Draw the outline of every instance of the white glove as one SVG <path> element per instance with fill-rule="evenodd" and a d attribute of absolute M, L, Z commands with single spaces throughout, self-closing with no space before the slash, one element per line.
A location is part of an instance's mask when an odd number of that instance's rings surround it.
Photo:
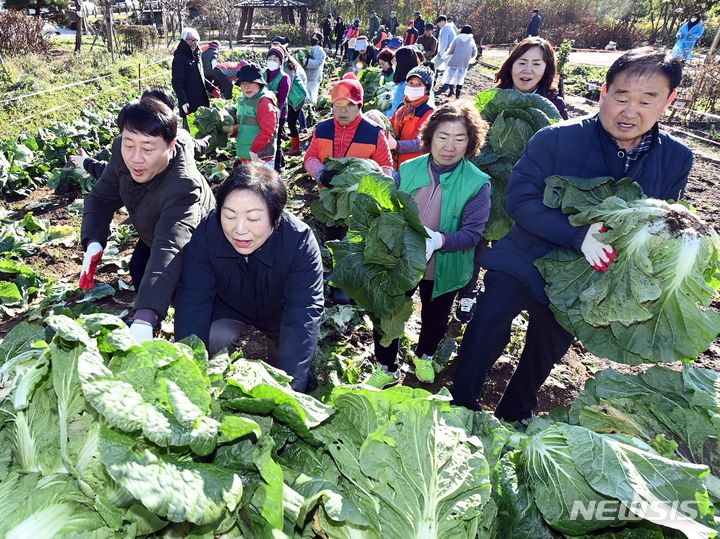
<path fill-rule="evenodd" d="M 249 153 L 250 157 L 250 160 L 255 163 L 259 163 L 262 164 L 262 160 L 260 159 L 258 154 L 250 151 Z"/>
<path fill-rule="evenodd" d="M 182 110 L 186 116 L 189 114 L 189 103 L 188 105 L 187 103 L 182 105 Z"/>
<path fill-rule="evenodd" d="M 78 148 L 78 154 L 70 156 L 69 160 L 77 167 L 83 168 L 83 164 L 87 157 L 87 155 L 82 148 Z"/>
<path fill-rule="evenodd" d="M 432 230 L 427 227 L 424 227 L 426 232 L 429 236 L 426 240 L 425 249 L 426 247 L 426 261 L 429 261 L 435 251 L 441 248 L 444 242 L 444 239 L 441 233 Z"/>
<path fill-rule="evenodd" d="M 397 141 L 395 137 L 391 135 L 388 135 L 388 146 L 390 150 L 395 150 L 397 147 Z"/>
<path fill-rule="evenodd" d="M 593 236 L 606 231 L 602 222 L 591 224 L 581 245 L 581 251 L 590 265 L 598 271 L 606 271 L 616 255 L 616 253 L 613 247 L 603 243 Z"/>
<path fill-rule="evenodd" d="M 103 253 L 103 249 L 100 243 L 96 242 L 90 242 L 84 254 L 83 262 L 79 282 L 79 287 L 83 290 L 87 290 L 94 287 L 94 276 L 98 265 Z"/>
<path fill-rule="evenodd" d="M 153 327 L 149 324 L 139 321 L 133 321 L 129 329 L 131 335 L 137 344 L 141 344 L 147 341 L 152 341 L 153 337 Z"/>

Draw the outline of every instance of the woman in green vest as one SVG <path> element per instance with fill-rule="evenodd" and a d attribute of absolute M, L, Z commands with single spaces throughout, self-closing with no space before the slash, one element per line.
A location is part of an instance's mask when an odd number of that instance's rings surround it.
<path fill-rule="evenodd" d="M 266 55 L 266 68 L 263 73 L 268 89 L 274 93 L 277 99 L 277 105 L 280 111 L 279 123 L 277 133 L 276 151 L 275 160 L 275 169 L 279 172 L 284 165 L 284 157 L 281 150 L 281 143 L 284 131 L 288 113 L 287 100 L 290 89 L 290 79 L 283 69 L 286 53 L 280 44 L 271 46 Z"/>
<path fill-rule="evenodd" d="M 399 170 L 399 189 L 412 194 L 418 206 L 419 215 L 428 235 L 426 242 L 427 270 L 418 286 L 421 303 L 421 328 L 414 359 L 416 375 L 420 381 L 434 382 L 432 358 L 448 327 L 451 309 L 457 292 L 469 282 L 473 274 L 475 248 L 481 240 L 490 210 L 490 178 L 468 160 L 478 153 L 480 147 L 484 144 L 488 127 L 471 104 L 454 103 L 441 106 L 429 117 L 420 134 L 422 155 L 403 163 Z M 380 346 L 378 333 L 374 333 L 376 357 L 380 366 L 366 382 L 376 387 L 385 387 L 399 378 L 397 356 L 399 341 L 394 341 L 387 347 Z"/>
<path fill-rule="evenodd" d="M 237 126 L 236 156 L 240 163 L 260 162 L 274 169 L 279 117 L 279 111 L 275 95 L 267 89 L 265 80 L 259 67 L 254 64 L 246 64 L 238 71 L 237 84 L 242 88 L 242 93 L 237 102 Z"/>

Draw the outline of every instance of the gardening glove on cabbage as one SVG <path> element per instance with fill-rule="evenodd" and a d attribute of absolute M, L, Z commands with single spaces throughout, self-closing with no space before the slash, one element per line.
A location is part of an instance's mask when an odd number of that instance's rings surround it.
<path fill-rule="evenodd" d="M 329 170 L 325 167 L 320 174 L 318 178 L 319 183 L 328 188 L 332 188 L 331 181 L 338 171 Z"/>
<path fill-rule="evenodd" d="M 153 327 L 149 324 L 147 322 L 135 320 L 132 323 L 129 329 L 131 335 L 137 344 L 141 344 L 147 341 L 152 341 L 153 337 Z"/>
<path fill-rule="evenodd" d="M 211 92 L 211 96 L 214 98 L 220 98 L 221 93 L 219 88 L 213 88 Z"/>
<path fill-rule="evenodd" d="M 85 160 L 86 160 L 88 156 L 82 148 L 78 148 L 78 152 L 77 155 L 73 155 L 69 157 L 69 159 L 73 165 L 80 168 L 84 168 L 83 164 Z"/>
<path fill-rule="evenodd" d="M 189 108 L 190 110 L 189 104 L 185 103 L 186 104 L 183 104 L 181 108 L 183 112 L 186 116 L 189 114 Z"/>
<path fill-rule="evenodd" d="M 397 147 L 397 140 L 394 136 L 390 135 L 388 135 L 388 146 L 390 150 L 395 150 Z"/>
<path fill-rule="evenodd" d="M 597 271 L 605 272 L 616 257 L 616 251 L 612 246 L 605 244 L 598 240 L 594 235 L 607 231 L 602 222 L 591 224 L 581 245 L 581 251 L 590 265 Z"/>
<path fill-rule="evenodd" d="M 79 287 L 83 290 L 87 290 L 94 287 L 94 276 L 98 265 L 103 255 L 103 249 L 100 243 L 96 242 L 90 242 L 85 252 L 83 262 L 82 269 L 79 281 Z"/>
<path fill-rule="evenodd" d="M 433 256 L 434 252 L 442 247 L 444 240 L 442 234 L 438 232 L 432 230 L 427 227 L 424 227 L 427 234 L 430 237 L 426 239 L 425 250 L 426 248 L 426 261 L 429 261 L 432 256 Z"/>

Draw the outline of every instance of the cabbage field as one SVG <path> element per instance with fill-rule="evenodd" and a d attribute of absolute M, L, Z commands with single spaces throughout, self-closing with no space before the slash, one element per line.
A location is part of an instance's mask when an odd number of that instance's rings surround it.
<path fill-rule="evenodd" d="M 502 538 L 710 538 L 720 534 L 720 366 L 718 296 L 720 164 L 706 148 L 699 151 L 687 189 L 687 205 L 647 199 L 633 179 L 548 177 L 544 203 L 568 214 L 576 227 L 599 220 L 612 224 L 608 239 L 622 254 L 607 273 L 594 272 L 578 253 L 559 250 L 538 261 L 556 318 L 579 339 L 541 390 L 541 415 L 515 425 L 499 421 L 490 413 L 523 345 L 524 319 L 518 318 L 511 344 L 492 373 L 482 403 L 488 411 L 476 412 L 449 404 L 453 361 L 464 326 L 455 320 L 435 359 L 436 383 L 423 385 L 409 372 L 397 386 L 380 391 L 361 383 L 372 370 L 372 326 L 387 340 L 401 336 L 401 350 L 407 355 L 418 330 L 417 305 L 405 296 L 424 272 L 424 236 L 412 201 L 373 168 L 352 160 L 336 160 L 332 187 L 318 193 L 298 157 L 289 158 L 283 174 L 289 189 L 288 210 L 305 219 L 323 242 L 326 226 L 349 226 L 348 238 L 321 244 L 329 282 L 344 287 L 358 305 L 326 305 L 314 370 L 320 385 L 310 396 L 292 391 L 287 374 L 264 362 L 266 350 L 259 332 L 247 339 L 241 351 L 209 357 L 200 340 L 173 341 L 172 309 L 155 340 L 136 346 L 124 321 L 133 308 L 128 259 L 138 236 L 118 213 L 93 288 L 83 293 L 77 285 L 82 255 L 78 242 L 84 195 L 93 180 L 66 159 L 80 146 L 97 159 L 108 160 L 117 110 L 87 110 L 82 120 L 52 125 L 0 146 L 0 538 L 82 538 L 181 537 L 429 539 Z M 543 98 L 491 89 L 472 71 L 467 84 L 479 111 L 491 125 L 487 143 L 474 161 L 497 182 L 489 239 L 503 237 L 511 223 L 498 202 L 514 160 L 535 131 L 559 119 Z M 194 136 L 211 136 L 212 149 L 198 165 L 213 188 L 226 178 L 233 161 L 233 103 L 215 99 L 190 122 Z M 328 84 L 347 68 L 330 61 L 326 67 L 317 118 L 329 117 Z M 362 73 L 362 84 L 378 105 L 388 94 L 373 70 Z"/>

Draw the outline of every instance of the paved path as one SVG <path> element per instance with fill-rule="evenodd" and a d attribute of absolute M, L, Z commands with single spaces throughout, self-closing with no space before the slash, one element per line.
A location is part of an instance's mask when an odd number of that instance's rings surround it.
<path fill-rule="evenodd" d="M 601 51 L 577 51 L 570 54 L 569 62 L 573 64 L 583 64 L 608 67 L 620 56 L 626 51 L 609 52 Z M 500 60 L 505 58 L 509 55 L 509 51 L 503 47 L 503 49 L 483 47 L 483 57 L 487 60 L 493 59 Z"/>

